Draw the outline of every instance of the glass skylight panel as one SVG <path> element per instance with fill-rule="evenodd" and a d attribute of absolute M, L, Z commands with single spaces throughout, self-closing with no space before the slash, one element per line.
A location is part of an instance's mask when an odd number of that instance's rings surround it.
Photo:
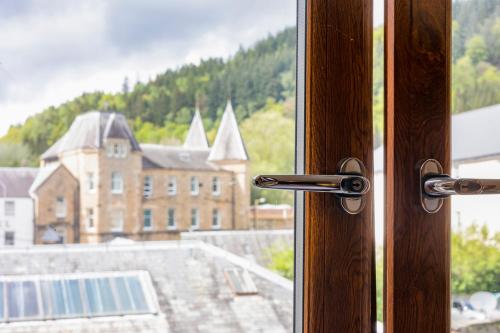
<path fill-rule="evenodd" d="M 6 277 L 0 277 L 0 322 L 7 322 L 34 319 L 56 319 L 134 314 L 157 313 L 158 306 L 148 273 L 142 271 L 131 272 L 89 273 L 58 275 Z"/>

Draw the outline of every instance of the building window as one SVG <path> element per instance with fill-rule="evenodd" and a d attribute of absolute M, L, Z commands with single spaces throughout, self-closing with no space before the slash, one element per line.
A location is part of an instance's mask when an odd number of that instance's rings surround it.
<path fill-rule="evenodd" d="M 123 143 L 113 143 L 115 144 L 111 144 L 106 147 L 106 153 L 108 157 L 123 158 L 127 157 L 127 145 Z"/>
<path fill-rule="evenodd" d="M 11 246 L 15 245 L 15 233 L 11 231 L 6 231 L 4 235 L 4 244 L 7 245 L 11 245 Z"/>
<path fill-rule="evenodd" d="M 169 208 L 167 214 L 167 219 L 168 217 L 167 224 L 167 229 L 172 230 L 176 229 L 175 211 L 175 209 L 173 208 Z"/>
<path fill-rule="evenodd" d="M 111 192 L 117 194 L 119 194 L 123 192 L 123 179 L 120 173 L 118 172 L 112 172 L 111 179 Z"/>
<path fill-rule="evenodd" d="M 221 190 L 220 185 L 220 181 L 218 177 L 213 177 L 212 182 L 212 194 L 215 195 L 220 195 Z"/>
<path fill-rule="evenodd" d="M 145 209 L 143 213 L 143 228 L 144 230 L 148 230 L 152 229 L 152 223 L 153 225 L 152 216 L 152 210 L 150 209 Z"/>
<path fill-rule="evenodd" d="M 4 204 L 4 215 L 7 216 L 15 216 L 15 202 L 13 201 L 5 201 Z"/>
<path fill-rule="evenodd" d="M 153 177 L 151 176 L 146 176 L 144 179 L 144 183 L 143 194 L 144 198 L 149 198 L 152 196 L 153 192 Z"/>
<path fill-rule="evenodd" d="M 87 174 L 87 189 L 89 193 L 95 192 L 95 177 L 94 173 L 90 172 L 88 173 Z"/>
<path fill-rule="evenodd" d="M 199 211 L 197 208 L 193 208 L 192 210 L 191 208 L 191 228 L 194 229 L 198 229 L 200 225 L 200 222 Z"/>
<path fill-rule="evenodd" d="M 198 195 L 199 193 L 199 188 L 200 184 L 199 183 L 198 178 L 193 176 L 190 181 L 190 191 L 191 195 Z"/>
<path fill-rule="evenodd" d="M 221 215 L 219 209 L 215 208 L 212 212 L 212 228 L 215 229 L 219 229 L 221 226 Z"/>
<path fill-rule="evenodd" d="M 87 211 L 87 229 L 91 230 L 95 229 L 95 221 L 94 212 L 93 208 L 88 208 Z"/>
<path fill-rule="evenodd" d="M 168 181 L 167 190 L 168 195 L 172 195 L 170 196 L 176 195 L 177 190 L 177 186 L 176 179 L 175 177 L 169 177 Z"/>
<path fill-rule="evenodd" d="M 112 212 L 111 225 L 111 231 L 116 232 L 121 232 L 123 229 L 123 211 L 119 210 L 116 210 Z"/>
<path fill-rule="evenodd" d="M 66 201 L 64 197 L 57 197 L 56 200 L 56 217 L 59 218 L 65 218 L 67 213 L 67 208 Z"/>

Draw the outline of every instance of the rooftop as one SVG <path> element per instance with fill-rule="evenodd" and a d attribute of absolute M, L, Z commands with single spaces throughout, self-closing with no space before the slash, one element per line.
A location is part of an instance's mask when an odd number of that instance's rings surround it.
<path fill-rule="evenodd" d="M 0 168 L 0 197 L 19 198 L 29 198 L 30 196 L 29 191 L 30 187 L 34 180 L 38 172 L 38 168 Z"/>
<path fill-rule="evenodd" d="M 0 332 L 62 332 L 110 332 L 118 330 L 124 332 L 291 332 L 293 312 L 293 286 L 292 282 L 250 261 L 204 242 L 182 240 L 184 241 L 150 242 L 129 244 L 55 245 L 35 246 L 23 249 L 8 249 L 0 250 L 4 262 L 0 269 L 0 276 L 38 275 L 52 278 L 56 275 L 66 276 L 69 272 L 73 278 L 127 271 L 148 272 L 152 282 L 159 306 L 158 314 L 130 315 L 116 317 L 110 316 L 93 319 L 63 319 L 51 321 L 32 321 L 4 324 L 0 324 Z M 250 279 L 249 292 L 246 296 L 234 288 L 249 288 L 233 280 L 239 273 L 248 275 L 245 281 Z"/>

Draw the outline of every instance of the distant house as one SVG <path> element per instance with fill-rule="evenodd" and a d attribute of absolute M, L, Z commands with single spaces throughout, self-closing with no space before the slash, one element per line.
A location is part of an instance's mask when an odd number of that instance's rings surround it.
<path fill-rule="evenodd" d="M 25 246 L 33 244 L 34 228 L 34 209 L 33 202 L 28 191 L 39 170 L 35 168 L 0 168 L 0 247 L 5 246 Z"/>
<path fill-rule="evenodd" d="M 35 232 L 35 243 L 47 243 L 102 242 L 119 236 L 139 240 L 155 240 L 178 239 L 180 231 L 201 230 L 246 229 L 249 225 L 248 212 L 250 199 L 249 160 L 230 101 L 227 103 L 213 146 L 209 147 L 199 111 L 195 113 L 184 146 L 172 146 L 138 143 L 122 114 L 92 111 L 78 116 L 65 135 L 61 138 L 41 156 L 41 169 L 29 191 L 35 202 L 36 227 Z"/>
<path fill-rule="evenodd" d="M 29 249 L 3 250 L 0 271 L 0 304 L 4 304 L 0 319 L 0 332 L 34 333 L 39 332 L 94 333 L 123 332 L 206 332 L 210 333 L 229 332 L 293 332 L 293 282 L 282 277 L 260 266 L 217 247 L 198 241 L 181 241 L 174 242 L 152 242 L 125 244 L 80 244 L 35 246 Z"/>
<path fill-rule="evenodd" d="M 458 114 L 452 116 L 452 176 L 463 178 L 500 178 L 500 104 Z M 500 195 L 487 195 L 485 196 L 453 196 L 452 201 L 452 226 L 456 228 L 474 223 L 482 225 L 486 224 L 491 229 L 500 231 Z M 384 203 L 383 198 L 383 158 L 384 154 L 383 147 L 379 147 L 374 153 L 375 189 L 375 211 L 377 230 L 377 237 L 380 242 L 382 238 L 383 212 Z"/>

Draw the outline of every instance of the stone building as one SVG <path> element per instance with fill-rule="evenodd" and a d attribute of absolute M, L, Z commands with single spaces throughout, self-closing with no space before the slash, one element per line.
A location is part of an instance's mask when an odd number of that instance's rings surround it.
<path fill-rule="evenodd" d="M 35 243 L 102 242 L 119 236 L 139 240 L 162 240 L 179 238 L 179 232 L 192 230 L 249 229 L 248 213 L 250 198 L 249 159 L 230 102 L 227 103 L 213 146 L 209 147 L 200 114 L 196 112 L 183 146 L 139 144 L 130 129 L 124 116 L 118 113 L 92 111 L 77 117 L 66 134 L 41 156 L 41 168 L 30 190 L 35 203 Z"/>

